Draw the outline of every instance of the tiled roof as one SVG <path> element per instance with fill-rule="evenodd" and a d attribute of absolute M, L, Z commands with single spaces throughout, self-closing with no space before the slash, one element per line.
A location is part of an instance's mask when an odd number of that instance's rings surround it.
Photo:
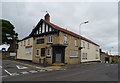
<path fill-rule="evenodd" d="M 26 37 L 19 41 L 21 41 L 25 40 L 31 37 L 29 36 Z"/>
<path fill-rule="evenodd" d="M 53 27 L 61 31 L 66 33 L 75 37 L 80 38 L 83 40 L 88 41 L 88 42 L 93 44 L 99 46 L 99 45 L 88 39 L 77 34 L 73 32 L 60 27 L 52 23 L 48 22 L 44 20 L 46 22 Z M 23 40 L 30 38 L 30 36 L 28 36 L 22 39 Z M 42 18 L 42 20 L 43 20 L 43 19 Z"/>
<path fill-rule="evenodd" d="M 73 32 L 60 27 L 54 24 L 50 23 L 48 23 L 48 22 L 44 20 L 46 22 L 55 28 L 61 31 L 71 35 L 82 39 L 89 42 L 90 43 L 94 44 L 95 45 L 99 46 L 99 45 L 88 39 L 77 34 Z"/>

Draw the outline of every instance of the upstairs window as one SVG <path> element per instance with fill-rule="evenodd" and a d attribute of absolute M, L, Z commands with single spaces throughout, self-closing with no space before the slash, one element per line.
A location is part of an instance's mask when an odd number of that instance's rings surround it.
<path fill-rule="evenodd" d="M 44 43 L 44 39 L 37 39 L 36 44 L 43 44 Z"/>
<path fill-rule="evenodd" d="M 83 40 L 83 48 L 85 48 L 85 42 Z"/>
<path fill-rule="evenodd" d="M 28 45 L 30 45 L 30 39 L 28 39 Z"/>
<path fill-rule="evenodd" d="M 65 44 L 69 43 L 66 41 L 68 40 L 67 36 L 64 36 L 64 44 Z"/>
<path fill-rule="evenodd" d="M 48 43 L 52 43 L 52 36 L 49 36 L 48 39 Z"/>
<path fill-rule="evenodd" d="M 98 51 L 98 47 L 95 47 L 96 51 Z"/>
<path fill-rule="evenodd" d="M 90 47 L 89 42 L 88 44 L 88 50 Z"/>
<path fill-rule="evenodd" d="M 75 46 L 77 46 L 77 40 L 75 40 Z"/>
<path fill-rule="evenodd" d="M 24 39 L 24 47 L 26 45 L 26 41 Z"/>
<path fill-rule="evenodd" d="M 21 42 L 21 47 L 22 45 L 22 40 Z"/>

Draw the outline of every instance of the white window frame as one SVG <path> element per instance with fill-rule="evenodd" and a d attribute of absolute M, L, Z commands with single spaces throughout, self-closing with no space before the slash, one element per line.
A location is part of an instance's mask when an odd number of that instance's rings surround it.
<path fill-rule="evenodd" d="M 85 48 L 85 42 L 83 40 L 83 48 Z"/>
<path fill-rule="evenodd" d="M 88 49 L 90 49 L 90 43 L 88 41 Z"/>
<path fill-rule="evenodd" d="M 98 47 L 95 47 L 96 51 L 98 51 Z"/>
<path fill-rule="evenodd" d="M 70 57 L 78 57 L 78 51 L 76 50 L 71 50 L 70 53 Z"/>
<path fill-rule="evenodd" d="M 40 55 L 40 49 L 36 49 L 36 56 L 41 56 Z M 37 50 L 39 54 L 37 55 Z"/>
<path fill-rule="evenodd" d="M 82 53 L 82 59 L 87 59 L 87 53 Z"/>
<path fill-rule="evenodd" d="M 68 37 L 66 36 L 64 36 L 64 44 L 67 44 L 68 42 Z"/>
<path fill-rule="evenodd" d="M 51 49 L 49 48 L 47 48 L 46 51 L 47 52 L 47 56 L 51 56 L 50 53 Z"/>
<path fill-rule="evenodd" d="M 52 43 L 53 41 L 52 36 L 48 36 L 48 43 Z"/>
<path fill-rule="evenodd" d="M 77 44 L 77 40 L 75 38 L 75 46 L 79 46 Z"/>
<path fill-rule="evenodd" d="M 26 55 L 31 55 L 32 51 L 32 48 L 25 48 Z"/>

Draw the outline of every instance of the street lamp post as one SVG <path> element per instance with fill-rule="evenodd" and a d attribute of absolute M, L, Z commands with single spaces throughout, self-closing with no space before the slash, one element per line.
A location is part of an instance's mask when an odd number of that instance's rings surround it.
<path fill-rule="evenodd" d="M 81 35 L 80 31 L 82 23 L 83 24 L 87 24 L 89 22 L 87 21 L 80 23 L 79 28 L 79 35 Z M 80 52 L 80 55 L 82 61 L 82 52 Z M 80 42 L 80 44 L 81 44 L 81 43 Z"/>
<path fill-rule="evenodd" d="M 110 56 L 112 52 L 111 51 L 113 48 L 112 46 L 110 50 L 110 54 Z"/>
<path fill-rule="evenodd" d="M 79 29 L 79 35 L 81 34 L 81 30 L 80 32 L 81 26 L 82 24 L 86 24 L 90 21 L 86 21 L 81 23 L 80 22 Z"/>

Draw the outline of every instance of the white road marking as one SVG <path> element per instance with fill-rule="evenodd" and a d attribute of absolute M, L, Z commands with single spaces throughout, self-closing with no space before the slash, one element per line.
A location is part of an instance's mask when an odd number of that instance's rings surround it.
<path fill-rule="evenodd" d="M 32 70 L 28 72 L 35 73 L 39 71 Z"/>
<path fill-rule="evenodd" d="M 0 66 L 1 69 L 3 67 L 1 66 Z"/>
<path fill-rule="evenodd" d="M 40 69 L 42 68 L 40 67 L 34 67 Z"/>
<path fill-rule="evenodd" d="M 17 68 L 20 69 L 27 69 L 29 67 L 20 66 L 16 65 Z"/>
<path fill-rule="evenodd" d="M 12 73 L 12 76 L 20 75 L 18 73 Z"/>
<path fill-rule="evenodd" d="M 46 71 L 52 71 L 54 69 L 46 69 Z"/>
<path fill-rule="evenodd" d="M 1 76 L 3 79 L 3 77 L 7 77 L 9 75 L 4 75 L 6 76 Z"/>
<path fill-rule="evenodd" d="M 7 74 L 12 75 L 12 73 L 11 73 L 5 69 L 5 71 Z"/>
<path fill-rule="evenodd" d="M 26 72 L 19 72 L 23 74 L 28 74 L 30 72 L 24 71 Z"/>
<path fill-rule="evenodd" d="M 39 70 L 37 71 L 43 72 L 46 70 Z"/>

